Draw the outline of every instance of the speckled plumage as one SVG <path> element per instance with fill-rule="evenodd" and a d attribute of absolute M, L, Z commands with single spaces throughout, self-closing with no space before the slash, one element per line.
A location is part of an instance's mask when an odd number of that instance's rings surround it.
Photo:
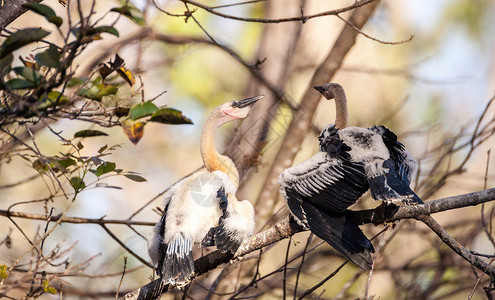
<path fill-rule="evenodd" d="M 346 213 L 346 209 L 357 201 L 367 190 L 371 188 L 372 197 L 376 200 L 393 201 L 401 201 L 407 204 L 422 203 L 409 187 L 410 173 L 415 167 L 413 158 L 396 139 L 387 128 L 382 126 L 370 128 L 348 127 L 340 130 L 333 124 L 323 129 L 319 137 L 320 151 L 309 159 L 285 170 L 279 178 L 281 189 L 281 194 L 286 198 L 291 211 L 297 221 L 323 239 L 355 263 L 364 269 L 370 269 L 372 262 L 370 253 L 374 251 L 373 246 L 359 228 L 355 221 Z"/>
<path fill-rule="evenodd" d="M 371 253 L 375 251 L 373 245 L 358 227 L 357 223 L 347 212 L 348 207 L 353 204 L 370 188 L 373 199 L 408 204 L 422 203 L 421 199 L 409 188 L 412 173 L 416 170 L 416 163 L 414 159 L 389 129 L 383 126 L 375 126 L 371 128 L 348 127 L 346 102 L 344 90 L 340 85 L 333 83 L 314 87 L 328 99 L 335 99 L 337 107 L 336 125 L 331 125 L 323 129 L 319 137 L 320 151 L 311 158 L 285 170 L 279 177 L 280 192 L 286 199 L 292 214 L 299 223 L 327 242 L 354 263 L 364 269 L 371 269 L 372 263 Z"/>

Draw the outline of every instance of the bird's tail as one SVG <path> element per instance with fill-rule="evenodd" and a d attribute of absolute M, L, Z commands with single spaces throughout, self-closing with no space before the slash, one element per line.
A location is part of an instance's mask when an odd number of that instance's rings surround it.
<path fill-rule="evenodd" d="M 374 251 L 373 245 L 363 233 L 358 226 L 353 217 L 344 212 L 338 214 L 330 213 L 316 207 L 309 203 L 305 202 L 302 205 L 307 217 L 307 224 L 313 233 L 324 240 L 355 264 L 365 270 L 371 269 L 372 263 L 372 259 L 371 255 Z"/>
<path fill-rule="evenodd" d="M 188 284 L 194 271 L 194 259 L 192 253 L 192 242 L 190 239 L 186 239 L 182 234 L 178 234 L 167 246 L 167 249 L 162 267 L 162 279 L 165 284 L 171 284 L 178 287 L 182 287 Z"/>

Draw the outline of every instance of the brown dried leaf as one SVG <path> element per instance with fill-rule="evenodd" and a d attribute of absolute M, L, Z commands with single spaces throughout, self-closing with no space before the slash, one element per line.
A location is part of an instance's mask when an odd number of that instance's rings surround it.
<path fill-rule="evenodd" d="M 129 139 L 133 144 L 137 144 L 142 137 L 144 133 L 144 128 L 145 122 L 134 121 L 129 119 L 128 119 L 121 122 L 121 125 L 125 134 L 126 134 Z"/>

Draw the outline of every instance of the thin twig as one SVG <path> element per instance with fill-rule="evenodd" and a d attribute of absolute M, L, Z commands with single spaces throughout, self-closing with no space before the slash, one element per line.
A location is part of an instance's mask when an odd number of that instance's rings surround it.
<path fill-rule="evenodd" d="M 119 283 L 115 297 L 116 300 L 118 299 L 119 294 L 120 290 L 124 277 L 126 273 L 127 261 L 127 257 L 125 256 L 123 257 L 124 263 L 123 268 L 122 275 L 120 279 Z"/>
<path fill-rule="evenodd" d="M 306 256 L 306 252 L 309 245 L 313 237 L 313 233 L 311 233 L 308 237 L 303 253 L 296 277 L 296 278 L 293 296 L 294 300 L 296 299 L 297 292 L 299 280 L 303 264 Z"/>
<path fill-rule="evenodd" d="M 349 6 L 343 8 L 319 13 L 310 15 L 305 15 L 294 17 L 283 18 L 273 19 L 253 18 L 243 17 L 239 17 L 218 12 L 213 8 L 203 4 L 196 1 L 188 0 L 180 0 L 185 3 L 191 4 L 202 9 L 220 17 L 241 21 L 247 22 L 268 23 L 298 22 L 304 21 L 305 22 L 310 19 L 315 18 L 326 16 L 334 15 L 334 16 L 342 13 L 356 9 L 374 2 L 375 0 L 371 0 L 357 1 L 353 4 Z"/>
<path fill-rule="evenodd" d="M 320 287 L 326 282 L 337 274 L 348 262 L 349 261 L 346 261 L 343 263 L 336 269 L 330 274 L 322 280 L 317 284 L 311 288 L 305 291 L 298 299 L 299 300 L 303 299 L 304 298 L 309 295 L 318 288 Z"/>

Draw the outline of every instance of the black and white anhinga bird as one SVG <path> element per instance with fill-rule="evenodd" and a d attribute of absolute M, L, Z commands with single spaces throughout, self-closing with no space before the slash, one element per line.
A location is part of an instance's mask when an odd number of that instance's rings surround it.
<path fill-rule="evenodd" d="M 258 96 L 241 100 L 224 103 L 213 110 L 206 120 L 202 129 L 201 144 L 201 156 L 206 170 L 198 172 L 176 183 L 165 195 L 163 216 L 155 226 L 148 251 L 157 273 L 161 277 L 164 284 L 171 284 L 181 287 L 189 283 L 191 276 L 194 272 L 194 259 L 192 253 L 193 243 L 199 243 L 204 247 L 216 245 L 222 251 L 235 253 L 243 239 L 252 235 L 255 226 L 254 217 L 254 208 L 248 200 L 238 201 L 235 194 L 239 183 L 239 177 L 238 172 L 232 160 L 224 155 L 219 154 L 215 148 L 214 139 L 217 128 L 228 122 L 245 118 L 255 102 L 264 96 Z"/>
<path fill-rule="evenodd" d="M 279 177 L 281 194 L 286 198 L 290 210 L 296 221 L 324 240 L 358 266 L 366 270 L 371 269 L 373 246 L 357 225 L 356 221 L 345 211 L 353 204 L 370 188 L 373 200 L 382 200 L 387 203 L 400 202 L 409 205 L 423 202 L 410 188 L 411 175 L 417 170 L 417 164 L 413 157 L 397 139 L 396 135 L 385 126 L 374 126 L 370 128 L 348 127 L 347 101 L 343 88 L 335 82 L 313 87 L 329 100 L 334 98 L 336 106 L 336 116 L 335 125 L 330 125 L 323 129 L 319 137 L 319 152 L 309 159 L 287 169 Z"/>

